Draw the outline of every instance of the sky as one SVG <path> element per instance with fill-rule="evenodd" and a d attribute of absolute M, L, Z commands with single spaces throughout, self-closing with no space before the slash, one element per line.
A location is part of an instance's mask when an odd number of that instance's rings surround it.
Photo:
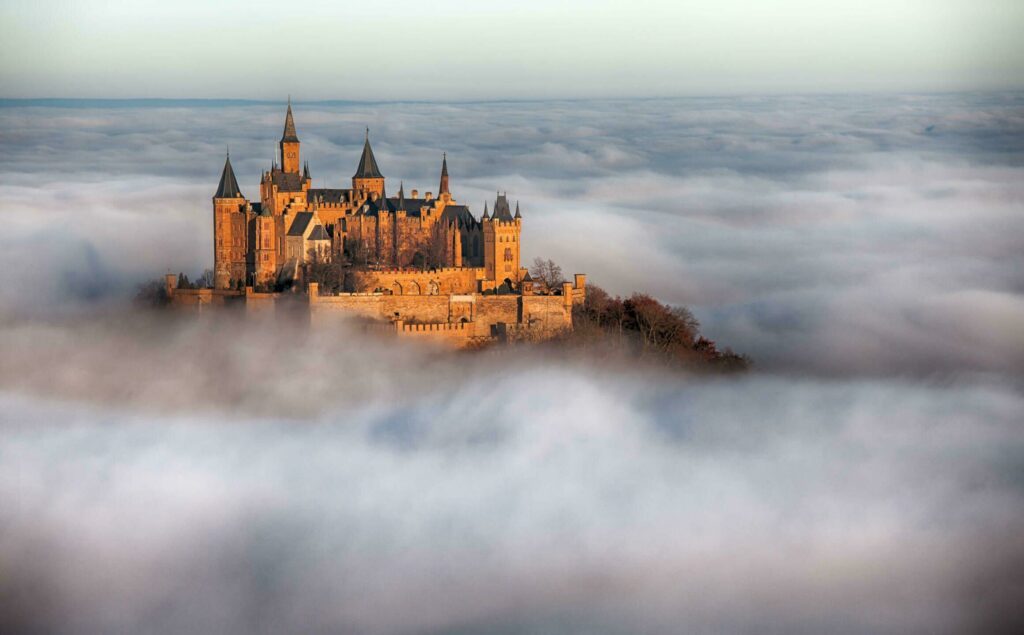
<path fill-rule="evenodd" d="M 691 0 L 614 2 L 610 0 L 524 0 L 513 3 L 456 0 L 356 2 L 312 1 L 287 3 L 259 1 L 54 1 L 6 0 L 0 6 L 0 97 L 15 98 L 232 98 L 279 99 L 290 93 L 299 100 L 500 99 L 661 96 L 762 93 L 1016 89 L 1024 87 L 1024 5 L 1014 0 L 782 0 Z"/>

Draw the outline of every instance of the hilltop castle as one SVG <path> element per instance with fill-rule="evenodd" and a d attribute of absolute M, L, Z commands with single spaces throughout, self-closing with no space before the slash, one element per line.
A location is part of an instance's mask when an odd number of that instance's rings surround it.
<path fill-rule="evenodd" d="M 411 189 L 408 197 L 403 183 L 395 196 L 389 196 L 367 132 L 351 187 L 314 189 L 308 163 L 301 162 L 299 140 L 290 101 L 278 147 L 280 160 L 261 174 L 258 202 L 243 196 L 228 155 L 213 200 L 214 240 L 214 289 L 177 289 L 169 277 L 166 290 L 175 305 L 196 306 L 244 301 L 247 306 L 273 303 L 286 291 L 305 290 L 313 320 L 328 313 L 353 313 L 389 324 L 398 332 L 433 333 L 459 340 L 504 336 L 511 332 L 545 336 L 571 327 L 572 305 L 583 301 L 586 277 L 577 273 L 573 283 L 565 282 L 552 288 L 532 279 L 520 259 L 522 216 L 517 202 L 513 211 L 506 195 L 499 193 L 490 212 L 486 204 L 479 220 L 451 192 L 446 154 L 442 156 L 437 194 Z M 325 280 L 314 281 L 310 275 L 311 266 L 337 262 L 335 283 L 322 290 Z"/>

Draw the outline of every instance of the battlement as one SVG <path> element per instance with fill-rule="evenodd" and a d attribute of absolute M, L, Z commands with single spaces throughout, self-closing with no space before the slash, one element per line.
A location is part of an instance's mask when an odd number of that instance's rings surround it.
<path fill-rule="evenodd" d="M 393 322 L 396 331 L 400 333 L 455 333 L 468 334 L 474 330 L 468 322 L 446 323 L 406 323 L 401 320 Z"/>
<path fill-rule="evenodd" d="M 385 267 L 376 268 L 368 268 L 356 273 L 377 274 L 413 274 L 417 275 L 421 274 L 444 273 L 457 273 L 469 271 L 483 271 L 483 267 L 434 267 L 425 269 L 414 267 Z"/>

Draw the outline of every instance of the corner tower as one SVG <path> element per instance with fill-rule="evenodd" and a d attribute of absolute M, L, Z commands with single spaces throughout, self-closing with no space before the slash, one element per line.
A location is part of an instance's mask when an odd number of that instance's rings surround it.
<path fill-rule="evenodd" d="M 282 137 L 280 141 L 280 149 L 283 172 L 287 173 L 298 174 L 300 170 L 300 143 L 296 132 L 291 105 L 289 97 L 285 123 Z"/>
<path fill-rule="evenodd" d="M 506 195 L 499 193 L 495 201 L 493 216 L 487 217 L 486 207 L 481 223 L 484 241 L 484 259 L 485 277 L 499 284 L 507 280 L 518 284 L 520 271 L 520 242 L 522 217 L 517 203 L 515 217 L 511 212 Z"/>
<path fill-rule="evenodd" d="M 367 127 L 362 155 L 356 171 L 352 178 L 353 190 L 361 193 L 365 197 L 369 197 L 372 193 L 383 197 L 384 187 L 384 177 L 381 173 L 374 156 L 369 140 L 369 131 Z"/>
<path fill-rule="evenodd" d="M 244 282 L 246 271 L 247 234 L 246 229 L 246 212 L 247 202 L 241 193 L 228 155 L 225 162 L 218 188 L 213 197 L 214 235 L 214 287 L 218 289 L 229 289 Z"/>

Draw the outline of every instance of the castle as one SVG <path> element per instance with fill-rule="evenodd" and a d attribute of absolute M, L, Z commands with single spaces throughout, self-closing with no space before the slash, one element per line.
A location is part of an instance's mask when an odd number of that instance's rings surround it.
<path fill-rule="evenodd" d="M 461 345 L 513 336 L 541 339 L 572 328 L 572 308 L 585 298 L 585 275 L 575 274 L 573 282 L 562 282 L 552 287 L 532 278 L 519 259 L 523 219 L 517 202 L 513 211 L 506 195 L 499 192 L 489 212 L 487 202 L 479 220 L 451 194 L 446 154 L 442 158 L 437 194 L 412 189 L 407 197 L 403 183 L 395 196 L 387 196 L 385 180 L 372 150 L 368 128 L 350 188 L 313 188 L 309 165 L 300 161 L 300 143 L 289 99 L 277 160 L 260 177 L 259 201 L 251 201 L 242 194 L 228 154 L 213 201 L 214 257 L 213 289 L 178 289 L 170 275 L 165 288 L 173 305 L 200 309 L 205 305 L 245 304 L 246 310 L 259 311 L 302 293 L 314 324 L 334 317 L 362 316 L 397 334 L 449 340 Z M 310 274 L 327 263 L 337 263 L 328 280 Z"/>

